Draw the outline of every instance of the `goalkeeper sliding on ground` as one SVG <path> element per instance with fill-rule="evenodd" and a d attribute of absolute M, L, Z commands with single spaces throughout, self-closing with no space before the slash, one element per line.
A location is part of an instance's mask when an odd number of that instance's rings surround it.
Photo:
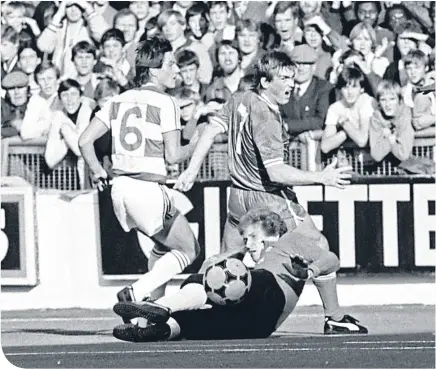
<path fill-rule="evenodd" d="M 312 240 L 294 232 L 288 232 L 285 224 L 279 215 L 266 208 L 259 208 L 248 212 L 241 220 L 239 229 L 245 240 L 244 249 L 216 256 L 206 260 L 200 271 L 206 270 L 208 266 L 230 257 L 242 258 L 248 252 L 256 264 L 251 272 L 252 282 L 249 292 L 239 304 L 220 306 L 208 300 L 203 285 L 203 274 L 193 274 L 186 279 L 177 293 L 163 297 L 153 302 L 147 301 L 141 303 L 129 302 L 119 302 L 114 307 L 114 311 L 125 319 L 146 318 L 149 324 L 145 327 L 130 323 L 120 325 L 114 328 L 113 333 L 116 338 L 126 341 L 137 342 L 161 341 L 184 338 L 189 339 L 233 339 L 262 338 L 270 336 L 294 310 L 303 289 L 306 280 L 336 272 L 339 268 L 339 261 L 335 254 L 319 247 L 315 242 L 311 245 Z M 367 329 L 357 323 L 359 321 L 348 315 L 344 315 L 347 326 L 343 333 L 367 333 Z"/>

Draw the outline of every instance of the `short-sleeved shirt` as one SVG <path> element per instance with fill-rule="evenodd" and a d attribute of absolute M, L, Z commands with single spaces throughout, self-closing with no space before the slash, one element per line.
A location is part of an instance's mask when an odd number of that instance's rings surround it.
<path fill-rule="evenodd" d="M 228 143 L 229 171 L 234 185 L 245 190 L 254 190 L 268 192 L 274 192 L 282 190 L 284 186 L 271 181 L 267 173 L 267 168 L 279 164 L 283 164 L 287 149 L 288 137 L 287 131 L 281 116 L 278 106 L 273 104 L 264 96 L 250 91 L 235 94 L 223 107 L 220 112 L 210 118 L 211 122 L 219 125 L 224 133 L 228 131 Z"/>
<path fill-rule="evenodd" d="M 341 116 L 342 117 L 348 117 L 351 123 L 356 125 L 356 128 L 359 128 L 359 123 L 362 118 L 370 119 L 374 111 L 374 99 L 366 93 L 362 93 L 359 97 L 356 102 L 352 107 L 348 107 L 340 100 L 331 105 L 328 110 L 325 123 L 326 126 L 336 126 Z"/>
<path fill-rule="evenodd" d="M 174 99 L 170 95 L 160 92 L 153 84 L 148 84 L 140 88 L 127 91 L 112 98 L 96 115 L 106 126 L 112 130 L 112 158 L 114 175 L 125 175 L 142 180 L 165 183 L 167 174 L 164 147 L 163 134 L 175 130 L 180 130 L 180 111 Z"/>

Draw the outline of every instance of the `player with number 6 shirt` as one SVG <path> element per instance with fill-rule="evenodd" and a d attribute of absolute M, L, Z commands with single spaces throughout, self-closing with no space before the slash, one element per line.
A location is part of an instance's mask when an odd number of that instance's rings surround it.
<path fill-rule="evenodd" d="M 121 225 L 126 232 L 135 229 L 151 238 L 156 243 L 148 262 L 149 271 L 136 282 L 120 291 L 117 296 L 120 301 L 141 301 L 176 275 L 180 273 L 195 260 L 199 252 L 199 246 L 186 218 L 176 209 L 165 185 L 167 176 L 166 163 L 173 164 L 185 162 L 191 155 L 196 142 L 194 138 L 188 146 L 180 146 L 180 111 L 174 99 L 163 91 L 175 87 L 178 70 L 170 42 L 159 38 L 152 38 L 138 44 L 136 62 L 137 88 L 125 92 L 110 99 L 97 114 L 80 138 L 79 145 L 82 155 L 92 172 L 94 181 L 99 188 L 108 183 L 108 175 L 97 159 L 94 148 L 94 142 L 111 129 L 112 139 L 112 157 L 114 177 L 112 181 L 111 192 L 114 211 Z"/>

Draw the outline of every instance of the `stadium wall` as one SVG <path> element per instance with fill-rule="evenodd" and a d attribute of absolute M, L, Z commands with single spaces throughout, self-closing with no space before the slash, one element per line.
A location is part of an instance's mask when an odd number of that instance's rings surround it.
<path fill-rule="evenodd" d="M 2 259 L 2 285 L 1 302 L 2 310 L 41 308 L 109 308 L 115 301 L 115 293 L 123 286 L 147 270 L 145 253 L 152 247 L 151 241 L 143 237 L 139 241 L 135 232 L 124 234 L 114 216 L 109 194 L 94 191 L 69 193 L 50 190 L 35 190 L 21 179 L 3 179 L 1 188 L 2 202 L 0 244 L 0 255 Z M 435 212 L 436 194 L 434 180 L 426 178 L 397 178 L 394 184 L 385 180 L 372 180 L 354 184 L 343 191 L 319 186 L 295 187 L 300 203 L 308 209 L 318 227 L 327 235 L 333 251 L 341 258 L 341 271 L 346 273 L 339 281 L 338 291 L 341 305 L 406 304 L 435 304 L 434 285 L 431 278 L 416 278 L 416 271 L 433 272 L 436 260 L 435 237 Z M 218 252 L 222 229 L 225 221 L 229 182 L 205 182 L 196 184 L 186 196 L 174 191 L 176 205 L 185 214 L 204 249 L 198 261 L 187 272 L 194 272 L 205 258 Z M 308 284 L 299 304 L 307 305 L 320 304 L 319 296 L 313 285 Z M 180 277 L 168 285 L 168 292 L 174 291 L 180 283 Z"/>

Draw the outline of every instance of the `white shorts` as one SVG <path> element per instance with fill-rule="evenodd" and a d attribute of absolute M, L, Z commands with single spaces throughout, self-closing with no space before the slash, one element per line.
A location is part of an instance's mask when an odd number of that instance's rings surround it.
<path fill-rule="evenodd" d="M 161 231 L 166 220 L 174 207 L 165 186 L 156 182 L 149 182 L 135 179 L 125 176 L 121 176 L 113 179 L 111 195 L 112 198 L 114 211 L 124 231 L 128 232 L 132 229 L 138 229 L 150 237 Z"/>

